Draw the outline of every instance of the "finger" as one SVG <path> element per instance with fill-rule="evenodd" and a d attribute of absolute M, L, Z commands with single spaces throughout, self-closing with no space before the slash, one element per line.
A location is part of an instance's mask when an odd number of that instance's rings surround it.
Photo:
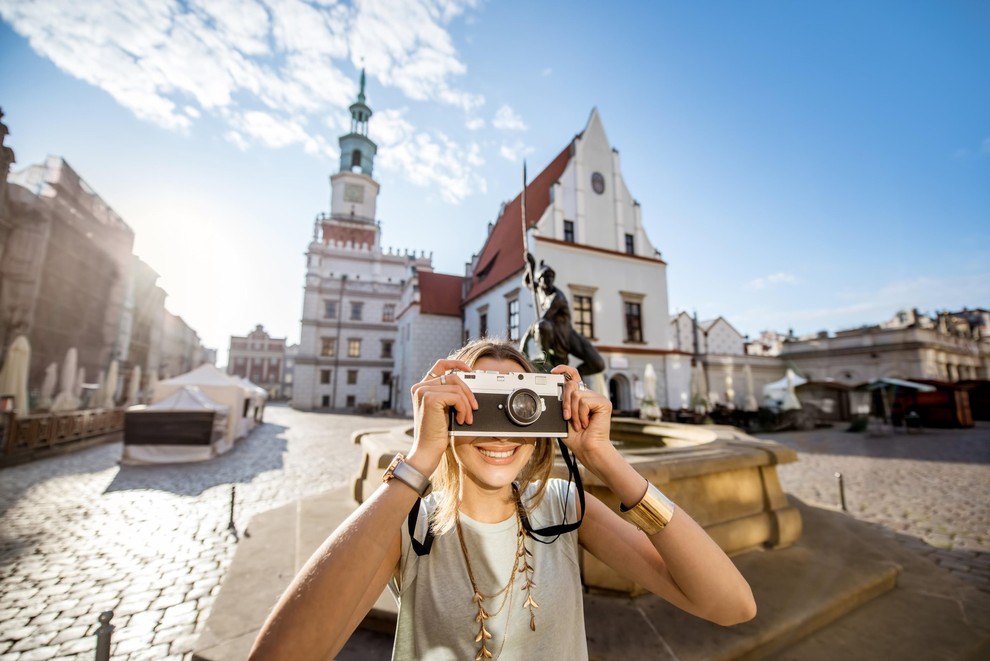
<path fill-rule="evenodd" d="M 446 387 L 442 389 L 432 389 L 423 394 L 423 403 L 426 408 L 440 411 L 446 417 L 448 408 L 453 408 L 455 412 L 455 419 L 459 425 L 472 424 L 471 408 L 467 398 L 453 387 Z"/>
<path fill-rule="evenodd" d="M 458 411 L 458 424 L 473 424 L 473 411 L 479 407 L 474 394 L 457 374 L 451 373 L 429 380 L 418 382 L 411 387 L 413 402 L 421 408 L 425 405 L 424 400 L 428 394 L 439 393 L 444 393 L 456 396 L 459 407 L 455 407 Z M 453 405 L 449 403 L 445 405 Z"/>
<path fill-rule="evenodd" d="M 565 381 L 562 396 L 562 402 L 563 416 L 566 421 L 572 418 L 573 399 L 574 395 L 577 391 L 577 385 L 580 380 L 580 374 L 575 368 L 565 365 L 558 365 L 550 371 L 554 374 L 559 374 L 565 377 Z"/>
<path fill-rule="evenodd" d="M 423 380 L 435 378 L 453 370 L 466 371 L 472 371 L 472 369 L 465 361 L 450 359 L 441 359 L 436 361 L 432 367 L 428 371 Z"/>
<path fill-rule="evenodd" d="M 583 428 L 587 428 L 590 424 L 590 420 L 592 413 L 592 406 L 590 401 L 590 397 L 582 397 L 581 403 L 579 409 L 579 419 L 581 420 Z"/>
<path fill-rule="evenodd" d="M 446 382 L 448 386 L 454 387 L 466 403 L 466 415 L 465 420 L 458 420 L 459 424 L 473 424 L 473 411 L 479 407 L 475 394 L 457 372 L 453 372 L 446 375 Z"/>

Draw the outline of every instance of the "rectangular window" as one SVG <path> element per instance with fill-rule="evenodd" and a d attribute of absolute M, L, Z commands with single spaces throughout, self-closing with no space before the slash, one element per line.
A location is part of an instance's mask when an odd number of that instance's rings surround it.
<path fill-rule="evenodd" d="M 336 319 L 337 315 L 337 303 L 334 301 L 324 300 L 324 318 L 329 319 Z"/>
<path fill-rule="evenodd" d="M 393 358 L 393 340 L 381 340 L 381 358 Z"/>
<path fill-rule="evenodd" d="M 564 222 L 564 241 L 569 242 L 575 242 L 574 227 L 574 221 L 566 220 Z"/>
<path fill-rule="evenodd" d="M 357 384 L 358 376 L 358 370 L 354 369 L 350 369 L 352 370 L 347 370 L 347 377 L 346 381 L 348 385 L 353 385 Z"/>
<path fill-rule="evenodd" d="M 363 316 L 363 302 L 351 301 L 351 308 L 350 321 L 358 321 L 362 320 Z"/>
<path fill-rule="evenodd" d="M 585 337 L 590 339 L 594 338 L 592 296 L 582 295 L 574 295 L 573 321 L 575 330 Z"/>
<path fill-rule="evenodd" d="M 625 235 L 625 252 L 628 254 L 635 254 L 634 235 L 627 233 Z"/>
<path fill-rule="evenodd" d="M 356 403 L 356 397 L 353 395 L 348 395 L 346 398 L 346 406 L 351 408 L 355 407 Z"/>
<path fill-rule="evenodd" d="M 382 322 L 393 322 L 395 319 L 395 304 L 390 303 L 384 305 L 383 310 Z"/>
<path fill-rule="evenodd" d="M 361 353 L 361 339 L 357 338 L 350 338 L 348 341 L 348 356 L 353 358 L 360 357 Z"/>
<path fill-rule="evenodd" d="M 382 376 L 381 385 L 385 386 L 389 386 L 391 382 L 392 375 L 391 371 L 386 370 L 382 372 Z"/>
<path fill-rule="evenodd" d="M 326 357 L 332 357 L 336 355 L 336 338 L 330 337 L 321 337 L 321 351 L 320 355 Z"/>
<path fill-rule="evenodd" d="M 517 298 L 508 301 L 508 339 L 512 341 L 516 341 L 520 340 L 519 327 L 520 322 L 519 317 L 519 300 Z"/>
<path fill-rule="evenodd" d="M 321 399 L 321 407 L 325 408 L 329 408 L 330 406 L 330 396 L 328 395 L 323 395 Z"/>
<path fill-rule="evenodd" d="M 320 369 L 320 384 L 326 385 L 331 383 L 331 369 Z"/>
<path fill-rule="evenodd" d="M 624 305 L 625 311 L 625 326 L 626 336 L 625 341 L 630 342 L 643 342 L 641 314 L 641 303 L 629 301 L 625 301 Z"/>
<path fill-rule="evenodd" d="M 488 317 L 487 312 L 479 313 L 479 337 L 487 337 L 488 329 Z"/>

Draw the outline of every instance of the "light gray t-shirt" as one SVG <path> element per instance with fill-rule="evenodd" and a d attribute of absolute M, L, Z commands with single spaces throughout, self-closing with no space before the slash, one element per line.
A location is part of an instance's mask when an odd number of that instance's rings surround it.
<path fill-rule="evenodd" d="M 402 529 L 401 578 L 402 587 L 393 659 L 397 661 L 411 659 L 435 661 L 474 659 L 481 644 L 474 642 L 480 626 L 475 620 L 478 611 L 455 528 L 435 538 L 430 554 L 419 557 L 412 548 L 406 524 Z M 588 659 L 584 624 L 582 587 L 580 581 L 578 535 L 576 531 L 560 536 L 553 544 L 543 544 L 527 537 L 525 544 L 532 553 L 533 579 L 532 597 L 537 603 L 535 633 L 530 628 L 530 610 L 525 607 L 524 575 L 518 574 L 511 592 L 511 602 L 486 622 L 492 637 L 487 647 L 499 659 Z M 517 548 L 516 516 L 495 524 L 480 523 L 461 514 L 461 523 L 471 563 L 481 593 L 493 594 L 508 582 Z M 576 521 L 576 489 L 563 480 L 549 479 L 541 505 L 528 515 L 533 530 L 562 523 L 566 505 L 568 523 Z M 435 505 L 434 497 L 422 500 L 415 538 L 423 542 L 429 513 Z M 485 600 L 486 611 L 497 611 L 503 598 Z"/>

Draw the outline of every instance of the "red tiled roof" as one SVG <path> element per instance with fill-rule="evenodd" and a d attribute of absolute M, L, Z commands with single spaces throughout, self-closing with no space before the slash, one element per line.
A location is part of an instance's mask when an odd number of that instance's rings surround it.
<path fill-rule="evenodd" d="M 460 276 L 429 272 L 418 272 L 420 292 L 420 310 L 422 314 L 431 314 L 460 317 L 461 313 L 460 303 L 462 294 L 462 285 L 464 278 Z"/>
<path fill-rule="evenodd" d="M 477 297 L 524 268 L 524 259 L 521 220 L 521 193 L 506 206 L 491 232 L 481 252 L 465 298 L 465 303 Z M 550 202 L 550 187 L 559 180 L 570 159 L 573 141 L 526 187 L 526 228 L 532 228 L 543 214 Z"/>

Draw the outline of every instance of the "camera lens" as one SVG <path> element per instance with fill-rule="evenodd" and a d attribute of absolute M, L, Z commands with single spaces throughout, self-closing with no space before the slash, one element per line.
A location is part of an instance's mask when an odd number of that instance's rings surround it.
<path fill-rule="evenodd" d="M 529 425 L 536 421 L 540 417 L 541 411 L 541 404 L 539 396 L 531 390 L 525 389 L 519 389 L 509 395 L 506 410 L 509 417 L 514 423 L 524 426 Z"/>

